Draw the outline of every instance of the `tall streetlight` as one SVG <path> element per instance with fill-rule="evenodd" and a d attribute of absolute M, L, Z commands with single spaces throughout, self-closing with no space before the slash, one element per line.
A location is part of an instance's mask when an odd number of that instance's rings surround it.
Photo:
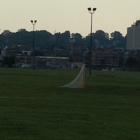
<path fill-rule="evenodd" d="M 38 20 L 31 20 L 31 22 L 33 26 L 33 44 L 32 57 L 32 68 L 34 71 L 34 43 L 35 45 L 34 40 L 34 35 L 35 25 L 37 21 Z"/>
<path fill-rule="evenodd" d="M 89 54 L 90 52 L 89 56 L 90 60 L 89 59 L 90 64 L 89 69 L 89 76 L 91 76 L 91 61 L 92 57 L 91 59 L 92 55 L 92 16 L 95 12 L 97 8 L 93 8 L 93 9 L 89 7 L 90 8 L 87 8 L 89 12 L 91 15 L 91 28 L 90 41 L 90 49 Z"/>

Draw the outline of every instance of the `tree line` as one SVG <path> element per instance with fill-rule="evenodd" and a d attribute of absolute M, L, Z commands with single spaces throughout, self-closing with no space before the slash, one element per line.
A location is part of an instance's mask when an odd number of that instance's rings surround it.
<path fill-rule="evenodd" d="M 41 30 L 39 31 L 35 31 L 35 46 L 36 50 L 38 50 L 48 48 L 54 48 L 62 50 L 67 50 L 70 43 L 74 43 L 75 46 L 83 46 L 87 48 L 88 49 L 90 45 L 91 34 L 90 34 L 85 37 L 84 37 L 79 33 L 70 33 L 70 31 L 66 31 L 62 33 L 58 32 L 54 34 L 52 34 L 49 32 L 45 30 Z M 0 35 L 0 48 L 7 46 L 10 48 L 17 48 L 14 46 L 19 45 L 28 46 L 30 50 L 31 49 L 32 51 L 33 39 L 33 31 L 28 31 L 25 29 L 20 29 L 16 32 L 12 32 L 8 30 L 4 30 Z M 102 30 L 97 30 L 96 32 L 92 34 L 92 40 L 93 48 L 97 47 L 108 48 L 114 48 L 116 47 L 125 49 L 126 45 L 126 40 L 127 36 L 123 36 L 119 31 L 115 31 L 110 34 L 107 33 Z M 140 61 L 132 57 L 130 57 L 126 62 L 125 66 L 126 65 L 128 67 L 135 68 L 140 66 Z M 2 65 L 7 64 L 11 68 L 14 63 L 15 59 L 14 56 L 8 56 L 10 57 L 5 57 L 4 61 L 3 59 Z M 38 51 L 34 51 L 34 55 L 36 55 L 41 52 Z M 121 63 L 123 63 L 123 58 L 119 60 L 121 60 Z M 44 54 L 40 54 L 38 55 L 42 55 Z"/>
<path fill-rule="evenodd" d="M 39 31 L 35 31 L 35 45 L 36 49 L 38 49 L 50 47 L 54 47 L 60 49 L 66 50 L 70 42 L 70 39 L 73 39 L 73 43 L 75 43 L 75 45 L 84 46 L 88 48 L 90 45 L 90 39 L 91 35 L 90 34 L 84 37 L 79 33 L 70 33 L 70 31 L 66 31 L 62 33 L 58 32 L 54 34 L 52 34 L 49 32 L 45 30 L 41 30 Z M 16 32 L 12 32 L 8 30 L 4 30 L 0 35 L 0 47 L 4 47 L 7 46 L 11 47 L 15 45 L 24 45 L 29 47 L 30 48 L 32 47 L 33 39 L 33 31 L 28 31 L 25 29 L 20 29 Z M 109 34 L 105 32 L 102 30 L 97 30 L 96 32 L 92 34 L 93 46 L 94 47 L 100 47 L 104 48 L 111 47 L 116 47 L 125 48 L 126 44 L 126 36 L 124 36 L 118 31 L 114 31 L 113 33 Z"/>

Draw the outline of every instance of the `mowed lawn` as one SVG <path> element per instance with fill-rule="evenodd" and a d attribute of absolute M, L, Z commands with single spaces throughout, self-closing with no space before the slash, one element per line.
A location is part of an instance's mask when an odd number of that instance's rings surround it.
<path fill-rule="evenodd" d="M 63 88 L 59 87 L 71 82 L 75 78 L 79 71 L 80 70 L 44 70 L 34 69 L 36 70 L 28 69 L 9 69 L 1 68 L 0 71 L 0 140 L 139 140 L 140 138 L 140 72 L 99 71 L 92 71 L 92 75 L 90 78 L 88 70 L 86 76 L 86 89 L 75 89 Z"/>

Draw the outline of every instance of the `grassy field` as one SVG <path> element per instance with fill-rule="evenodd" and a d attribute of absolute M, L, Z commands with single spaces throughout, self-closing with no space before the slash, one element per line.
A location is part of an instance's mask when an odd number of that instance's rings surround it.
<path fill-rule="evenodd" d="M 140 138 L 140 73 L 136 72 L 95 71 L 92 71 L 92 75 L 90 78 L 87 70 L 86 83 L 86 89 L 74 89 L 62 88 L 59 86 L 65 85 L 75 78 L 79 71 L 80 70 L 43 70 L 35 69 L 37 70 L 25 69 L 5 69 L 1 68 L 0 71 L 0 140 L 139 140 Z"/>

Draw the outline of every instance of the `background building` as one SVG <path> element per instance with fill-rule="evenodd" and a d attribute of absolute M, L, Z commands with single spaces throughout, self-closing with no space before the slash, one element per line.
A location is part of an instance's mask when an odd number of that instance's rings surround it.
<path fill-rule="evenodd" d="M 116 50 L 110 49 L 97 48 L 94 50 L 92 50 L 92 60 L 91 62 L 92 68 L 96 69 L 111 68 L 119 68 L 119 54 Z M 84 60 L 87 65 L 89 65 L 89 59 L 88 54 L 89 56 L 89 51 L 87 51 L 86 53 L 85 51 L 84 57 L 85 59 Z"/>
<path fill-rule="evenodd" d="M 127 28 L 127 44 L 126 48 L 129 50 L 136 50 L 140 49 L 140 20 L 137 20 L 136 23 L 135 23 L 130 27 Z"/>

